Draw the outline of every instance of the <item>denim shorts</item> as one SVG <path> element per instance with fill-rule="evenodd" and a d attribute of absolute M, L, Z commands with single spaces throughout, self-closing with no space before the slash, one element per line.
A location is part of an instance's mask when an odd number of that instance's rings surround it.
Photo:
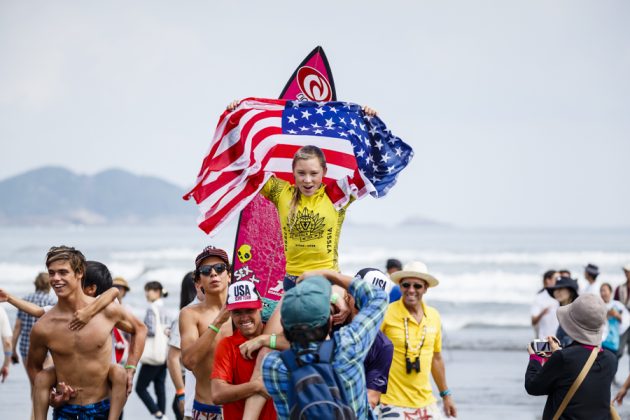
<path fill-rule="evenodd" d="M 110 405 L 109 398 L 100 402 L 81 406 L 82 405 L 67 404 L 61 407 L 53 409 L 53 420 L 107 420 L 109 415 Z"/>

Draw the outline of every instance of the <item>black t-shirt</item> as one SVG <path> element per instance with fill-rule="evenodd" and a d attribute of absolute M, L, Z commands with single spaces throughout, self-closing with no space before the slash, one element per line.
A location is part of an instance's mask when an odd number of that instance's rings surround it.
<path fill-rule="evenodd" d="M 591 348 L 575 343 L 563 349 L 555 352 L 542 367 L 538 360 L 530 360 L 525 375 L 525 388 L 530 395 L 548 395 L 543 415 L 543 420 L 552 419 L 569 389 L 579 374 L 591 353 Z M 600 351 L 589 372 L 569 403 L 560 418 L 564 420 L 591 420 L 610 419 L 611 384 L 616 372 L 617 363 L 615 355 L 608 351 Z"/>

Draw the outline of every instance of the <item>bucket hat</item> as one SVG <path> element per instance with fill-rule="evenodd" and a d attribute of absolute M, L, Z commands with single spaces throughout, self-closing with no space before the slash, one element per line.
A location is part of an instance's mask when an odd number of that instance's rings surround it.
<path fill-rule="evenodd" d="M 569 336 L 575 341 L 582 344 L 597 346 L 601 344 L 602 334 L 606 320 L 607 308 L 605 303 L 599 296 L 589 293 L 578 297 L 573 303 L 561 307 L 557 309 L 557 317 L 560 325 Z"/>

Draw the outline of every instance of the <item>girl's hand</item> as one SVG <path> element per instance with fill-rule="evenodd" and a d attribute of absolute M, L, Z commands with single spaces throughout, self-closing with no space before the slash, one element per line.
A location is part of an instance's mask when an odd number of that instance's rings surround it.
<path fill-rule="evenodd" d="M 373 117 L 377 115 L 377 111 L 374 109 L 367 106 L 363 106 L 363 111 L 367 116 L 372 117 Z"/>
<path fill-rule="evenodd" d="M 239 346 L 241 354 L 244 358 L 249 360 L 253 359 L 253 353 L 257 351 L 265 345 L 265 342 L 268 335 L 261 335 L 247 341 Z"/>
<path fill-rule="evenodd" d="M 239 100 L 233 100 L 232 102 L 227 105 L 226 109 L 229 111 L 234 111 L 238 105 L 239 104 Z"/>
<path fill-rule="evenodd" d="M 90 310 L 89 306 L 78 310 L 74 312 L 73 317 L 69 325 L 70 330 L 77 331 L 81 329 L 90 321 L 93 316 Z"/>

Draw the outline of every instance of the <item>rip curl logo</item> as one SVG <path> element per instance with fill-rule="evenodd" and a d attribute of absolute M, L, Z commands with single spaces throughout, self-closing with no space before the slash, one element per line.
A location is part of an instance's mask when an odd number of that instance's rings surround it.
<path fill-rule="evenodd" d="M 290 235 L 292 239 L 296 239 L 302 242 L 309 241 L 322 238 L 325 230 L 325 218 L 306 208 L 297 212 L 293 218 L 288 220 L 290 227 L 291 225 Z"/>
<path fill-rule="evenodd" d="M 332 89 L 327 79 L 316 69 L 308 66 L 302 66 L 297 73 L 297 79 L 298 85 L 305 98 L 301 98 L 298 93 L 298 100 L 323 101 L 330 101 L 332 98 Z"/>

